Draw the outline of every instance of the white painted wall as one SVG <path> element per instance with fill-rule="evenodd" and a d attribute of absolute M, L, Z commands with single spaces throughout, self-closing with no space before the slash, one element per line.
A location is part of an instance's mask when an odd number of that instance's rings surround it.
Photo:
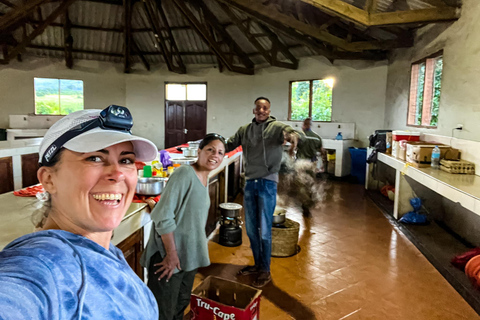
<path fill-rule="evenodd" d="M 131 74 L 123 74 L 120 65 L 91 61 L 75 61 L 74 71 L 67 69 L 63 61 L 39 58 L 27 58 L 21 63 L 15 62 L 10 65 L 0 67 L 0 128 L 7 127 L 9 114 L 26 114 L 34 112 L 34 98 L 33 77 L 44 77 L 78 79 L 84 81 L 85 108 L 103 108 L 111 104 L 125 105 L 131 110 L 135 120 L 134 133 L 151 139 L 161 148 L 164 142 L 164 82 L 169 81 L 190 82 L 199 81 L 208 83 L 207 131 L 219 133 L 227 137 L 235 133 L 239 126 L 251 121 L 254 98 L 265 95 L 272 101 L 272 114 L 280 120 L 286 120 L 288 111 L 288 91 L 289 81 L 332 77 L 336 80 L 333 92 L 333 120 L 337 122 L 356 122 L 356 138 L 361 140 L 361 144 L 365 145 L 367 136 L 373 131 L 382 127 L 385 117 L 384 113 L 387 72 L 386 62 L 340 62 L 333 65 L 320 56 L 302 59 L 298 70 L 289 70 L 272 67 L 257 70 L 255 76 L 240 75 L 227 72 L 220 74 L 216 68 L 189 67 L 189 75 L 180 75 L 161 70 L 151 72 L 137 71 Z"/>
<path fill-rule="evenodd" d="M 420 29 L 417 34 L 414 48 L 398 50 L 392 56 L 388 70 L 385 117 L 385 127 L 392 129 L 407 129 L 441 135 L 452 136 L 452 129 L 458 124 L 463 124 L 465 129 L 461 132 L 455 132 L 454 136 L 458 138 L 480 141 L 480 101 L 479 97 L 480 83 L 480 1 L 476 0 L 464 0 L 460 19 L 453 24 L 447 23 L 434 25 Z M 444 64 L 438 126 L 438 129 L 419 129 L 406 126 L 411 63 L 434 53 L 442 49 L 444 50 L 443 60 Z"/>

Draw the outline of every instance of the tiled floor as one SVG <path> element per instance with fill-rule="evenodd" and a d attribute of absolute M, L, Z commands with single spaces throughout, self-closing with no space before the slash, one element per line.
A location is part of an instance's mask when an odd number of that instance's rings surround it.
<path fill-rule="evenodd" d="M 312 211 L 312 218 L 305 218 L 295 209 L 287 211 L 287 217 L 301 224 L 299 240 L 300 252 L 294 256 L 286 258 L 272 258 L 272 272 L 273 282 L 263 288 L 260 319 L 265 320 L 296 319 L 300 320 L 319 319 L 443 319 L 480 319 L 476 313 L 423 256 L 399 231 L 394 228 L 372 202 L 365 196 L 362 186 L 334 181 L 328 190 L 325 201 Z M 248 284 L 254 279 L 247 276 L 236 277 L 236 272 L 245 265 L 254 264 L 245 231 L 243 245 L 234 248 L 224 247 L 218 244 L 215 235 L 209 245 L 212 265 L 199 271 L 194 287 L 209 275 L 214 275 Z"/>

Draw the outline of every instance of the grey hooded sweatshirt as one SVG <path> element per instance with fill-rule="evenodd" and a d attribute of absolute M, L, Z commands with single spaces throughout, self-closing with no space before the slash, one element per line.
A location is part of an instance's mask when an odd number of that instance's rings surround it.
<path fill-rule="evenodd" d="M 239 128 L 235 135 L 229 138 L 227 144 L 227 152 L 232 150 L 241 145 L 243 149 L 245 170 L 246 179 L 254 179 L 263 178 L 278 182 L 278 173 L 280 169 L 283 149 L 282 145 L 284 141 L 284 132 L 290 133 L 295 131 L 292 127 L 281 122 L 277 121 L 275 117 L 270 116 L 264 123 L 257 123 L 254 118 L 251 123 L 245 125 Z"/>

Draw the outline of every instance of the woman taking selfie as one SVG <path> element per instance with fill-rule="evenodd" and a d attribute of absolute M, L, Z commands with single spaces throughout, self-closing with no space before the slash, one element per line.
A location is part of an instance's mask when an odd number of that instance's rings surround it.
<path fill-rule="evenodd" d="M 157 149 L 151 141 L 129 134 L 133 121 L 127 108 L 116 106 L 111 106 L 104 110 L 83 110 L 69 114 L 54 124 L 47 132 L 40 146 L 40 167 L 37 174 L 39 180 L 46 192 L 47 205 L 42 220 L 37 227 L 39 231 L 20 237 L 9 244 L 0 254 L 0 319 L 46 319 L 50 320 L 81 319 L 156 319 L 158 314 L 154 297 L 143 282 L 128 265 L 121 251 L 110 243 L 113 229 L 118 226 L 130 205 L 135 192 L 137 177 L 135 160 L 150 161 L 156 157 Z"/>
<path fill-rule="evenodd" d="M 183 320 L 184 311 L 189 303 L 195 275 L 198 268 L 210 265 L 207 240 L 205 229 L 210 204 L 207 181 L 209 173 L 220 166 L 224 158 L 225 150 L 225 139 L 217 134 L 206 134 L 199 147 L 197 162 L 191 166 L 185 165 L 176 169 L 170 178 L 163 192 L 160 200 L 151 213 L 153 224 L 149 241 L 140 263 L 148 269 L 148 286 L 152 291 L 158 303 L 160 320 Z"/>

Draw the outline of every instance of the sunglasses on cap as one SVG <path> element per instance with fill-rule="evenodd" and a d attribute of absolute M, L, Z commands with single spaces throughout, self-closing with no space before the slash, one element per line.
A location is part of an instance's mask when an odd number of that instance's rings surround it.
<path fill-rule="evenodd" d="M 49 163 L 65 143 L 87 131 L 97 128 L 101 128 L 105 130 L 113 130 L 131 134 L 131 129 L 133 125 L 133 119 L 129 110 L 125 107 L 114 105 L 110 105 L 110 106 L 101 111 L 99 117 L 83 123 L 63 134 L 58 138 L 48 147 L 44 153 L 40 163 L 43 165 Z"/>
<path fill-rule="evenodd" d="M 204 139 L 213 138 L 211 137 L 217 138 L 223 142 L 224 144 L 225 142 L 226 141 L 224 137 L 216 133 L 211 133 L 207 134 L 204 138 Z"/>

